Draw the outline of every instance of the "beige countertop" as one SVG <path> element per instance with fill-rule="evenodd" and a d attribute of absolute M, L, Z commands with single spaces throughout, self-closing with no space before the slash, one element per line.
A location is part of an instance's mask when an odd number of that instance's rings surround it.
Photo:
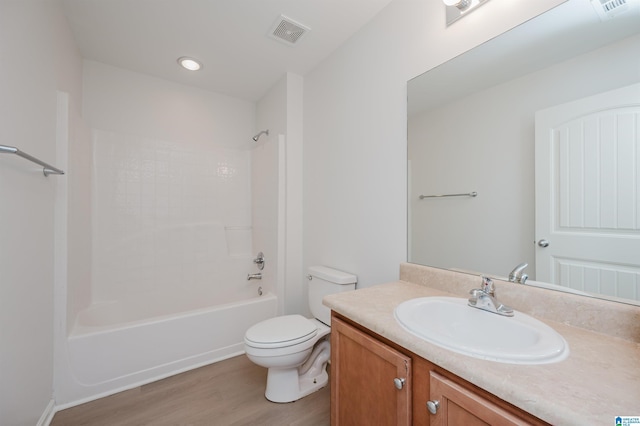
<path fill-rule="evenodd" d="M 427 285 L 401 281 L 397 281 L 367 288 L 324 297 L 324 304 L 340 314 L 435 364 L 480 387 L 508 402 L 554 425 L 614 425 L 615 416 L 640 416 L 640 344 L 632 340 L 612 336 L 573 325 L 538 317 L 562 335 L 569 344 L 570 354 L 566 360 L 554 364 L 534 365 L 515 365 L 483 360 L 456 353 L 427 342 L 405 331 L 394 319 L 393 311 L 400 302 L 419 297 L 432 296 L 466 297 L 466 292 L 452 294 Z"/>

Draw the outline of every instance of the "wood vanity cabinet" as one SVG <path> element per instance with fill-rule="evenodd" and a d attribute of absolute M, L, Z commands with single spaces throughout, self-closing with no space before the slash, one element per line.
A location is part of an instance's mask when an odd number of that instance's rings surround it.
<path fill-rule="evenodd" d="M 389 425 L 413 425 L 417 426 L 456 425 L 472 426 L 477 425 L 548 425 L 539 419 L 444 370 L 424 359 L 333 313 L 332 318 L 331 347 L 331 422 L 332 426 Z M 435 415 L 429 412 L 427 403 L 438 401 Z"/>
<path fill-rule="evenodd" d="M 331 425 L 352 425 L 411 425 L 411 365 L 412 361 L 410 357 L 362 332 L 334 316 L 332 320 L 331 347 Z"/>
<path fill-rule="evenodd" d="M 463 425 L 467 426 L 496 425 L 540 425 L 545 423 L 527 413 L 511 407 L 511 411 L 506 407 L 504 402 L 499 400 L 494 396 L 484 397 L 477 391 L 471 389 L 460 383 L 460 379 L 448 378 L 435 371 L 430 371 L 430 402 L 437 401 L 439 405 L 435 414 L 430 417 L 431 425 Z"/>

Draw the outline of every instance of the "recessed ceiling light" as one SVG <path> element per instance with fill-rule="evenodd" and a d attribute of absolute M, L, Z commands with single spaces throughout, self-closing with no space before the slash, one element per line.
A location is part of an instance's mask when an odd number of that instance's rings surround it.
<path fill-rule="evenodd" d="M 202 65 L 196 60 L 192 58 L 186 57 L 180 57 L 177 61 L 182 67 L 188 70 L 192 71 L 196 71 L 200 69 L 201 69 Z"/>

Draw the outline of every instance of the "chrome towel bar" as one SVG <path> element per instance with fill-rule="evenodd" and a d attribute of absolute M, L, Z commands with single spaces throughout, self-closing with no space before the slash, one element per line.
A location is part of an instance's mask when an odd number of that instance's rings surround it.
<path fill-rule="evenodd" d="M 50 174 L 54 174 L 63 175 L 65 172 L 40 160 L 26 153 L 21 151 L 15 147 L 0 145 L 0 153 L 13 154 L 17 155 L 39 165 L 43 167 L 43 173 L 46 177 Z"/>
<path fill-rule="evenodd" d="M 477 197 L 478 193 L 474 191 L 475 192 L 467 193 L 452 194 L 434 195 L 421 195 L 420 194 L 419 199 L 432 198 L 455 197 L 464 196 L 473 197 Z"/>

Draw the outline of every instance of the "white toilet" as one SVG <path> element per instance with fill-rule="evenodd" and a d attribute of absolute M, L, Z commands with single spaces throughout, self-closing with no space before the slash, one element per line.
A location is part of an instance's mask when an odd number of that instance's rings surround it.
<path fill-rule="evenodd" d="M 268 368 L 267 382 L 265 396 L 269 401 L 282 403 L 295 401 L 324 387 L 328 381 L 326 366 L 330 356 L 330 345 L 328 337 L 330 330 L 330 309 L 322 305 L 322 298 L 327 295 L 356 289 L 357 276 L 323 266 L 315 266 L 308 269 L 309 286 L 308 291 L 309 308 L 315 319 L 308 319 L 300 315 L 289 315 L 272 318 L 261 322 L 248 329 L 245 335 L 245 350 L 249 359 L 256 364 Z"/>

